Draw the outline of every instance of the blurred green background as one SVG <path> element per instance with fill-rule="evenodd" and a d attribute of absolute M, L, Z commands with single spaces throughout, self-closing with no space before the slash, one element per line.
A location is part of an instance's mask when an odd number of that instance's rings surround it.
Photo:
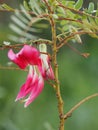
<path fill-rule="evenodd" d="M 14 101 L 20 87 L 25 81 L 27 73 L 23 71 L 13 70 L 0 69 L 0 130 L 57 130 L 58 128 L 58 124 L 59 120 L 58 117 L 57 102 L 55 93 L 52 87 L 50 86 L 46 83 L 43 91 L 39 97 L 27 108 L 23 108 L 23 103 L 17 102 L 15 103 Z M 65 46 L 66 47 L 62 48 L 58 54 L 59 76 L 60 77 L 61 91 L 64 102 L 65 107 L 64 108 L 66 113 L 73 105 L 74 105 L 78 102 L 85 97 L 97 92 L 98 92 L 98 39 L 92 39 L 92 38 L 88 36 L 84 36 L 82 37 L 83 43 L 83 45 L 77 45 L 77 43 L 74 43 L 76 48 L 83 52 L 89 52 L 90 54 L 89 58 L 84 58 L 81 56 L 72 51 L 69 47 Z M 72 117 L 67 120 L 65 124 L 65 130 L 98 130 L 98 99 L 97 97 L 89 101 L 84 104 L 73 113 Z M 4 12 L 0 12 L 0 43 L 1 43 L 8 40 L 7 36 L 11 31 L 8 27 L 9 22 L 11 13 Z M 8 50 L 6 49 L 4 50 L 0 50 L 0 65 L 5 66 L 7 66 L 9 59 L 7 58 L 7 54 Z M 19 0 L 15 1 L 11 0 L 0 0 L 0 4 L 1 3 L 5 2 L 14 7 L 18 7 L 19 5 Z"/>

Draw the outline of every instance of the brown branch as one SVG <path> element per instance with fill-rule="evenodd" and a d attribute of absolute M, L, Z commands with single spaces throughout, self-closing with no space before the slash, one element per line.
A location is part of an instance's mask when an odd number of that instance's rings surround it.
<path fill-rule="evenodd" d="M 45 81 L 55 89 L 55 87 L 54 83 L 53 83 L 49 80 L 47 80 Z"/>
<path fill-rule="evenodd" d="M 45 20 L 47 16 L 48 18 L 48 14 L 47 13 L 43 14 L 37 15 L 32 11 L 26 11 L 28 14 L 35 15 L 34 19 L 35 18 L 45 18 Z M 19 13 L 24 13 L 24 11 L 22 10 L 18 10 L 16 9 L 12 10 L 0 9 L 1 12 L 14 12 L 14 14 L 17 10 Z"/>
<path fill-rule="evenodd" d="M 4 9 L 0 9 L 1 12 L 14 12 L 18 11 L 20 13 L 24 13 L 24 11 L 22 10 L 17 9 L 19 10 L 16 9 L 10 10 Z M 28 15 L 29 14 L 37 15 L 35 13 L 31 11 L 27 11 Z"/>
<path fill-rule="evenodd" d="M 86 52 L 84 53 L 82 53 L 78 50 L 69 44 L 67 43 L 66 45 L 75 52 L 81 56 L 85 58 L 89 58 L 87 57 L 91 54 Z"/>
<path fill-rule="evenodd" d="M 73 112 L 84 103 L 89 100 L 93 98 L 98 96 L 98 93 L 96 93 L 94 94 L 89 96 L 85 98 L 78 103 L 73 107 L 72 106 L 71 110 L 68 111 L 64 116 L 64 118 L 65 120 L 72 115 Z"/>
<path fill-rule="evenodd" d="M 24 13 L 24 11 L 22 10 L 16 9 L 10 10 L 4 9 L 0 9 L 1 12 L 16 12 L 16 11 L 20 13 Z M 47 15 L 48 14 L 43 14 L 41 15 L 37 15 L 37 17 L 41 17 L 39 18 L 43 17 L 46 17 Z M 35 15 L 36 17 L 36 14 L 32 11 L 27 11 L 28 14 Z"/>
<path fill-rule="evenodd" d="M 48 0 L 42 0 L 46 5 L 48 9 L 48 10 L 52 15 L 53 13 L 53 12 L 48 2 L 46 1 Z"/>
<path fill-rule="evenodd" d="M 53 43 L 51 47 L 52 47 L 52 57 L 54 68 L 55 81 L 54 86 L 57 99 L 58 103 L 58 110 L 60 122 L 59 126 L 59 130 L 64 130 L 64 119 L 62 115 L 64 115 L 63 104 L 64 106 L 63 101 L 60 90 L 60 85 L 58 75 L 58 70 L 57 55 L 57 45 L 56 30 L 56 25 L 54 17 L 52 15 L 54 12 L 52 8 L 49 4 L 47 0 L 43 0 L 47 7 L 49 14 L 49 20 L 51 21 L 49 21 L 51 25 L 52 39 L 52 43 Z"/>
<path fill-rule="evenodd" d="M 20 44 L 8 45 L 4 45 L 0 44 L 0 50 L 9 49 L 10 48 L 19 49 L 19 47 L 26 45 L 24 44 Z"/>
<path fill-rule="evenodd" d="M 80 20 L 77 20 L 69 18 L 66 18 L 60 17 L 56 20 L 64 20 L 77 22 L 82 24 L 84 23 Z"/>
<path fill-rule="evenodd" d="M 26 43 L 20 43 L 21 44 L 16 43 L 12 45 L 5 45 L 2 43 L 0 43 L 0 50 L 9 49 L 9 48 L 20 49 L 20 47 L 24 46 Z M 44 42 L 45 44 L 52 45 L 52 41 L 45 39 L 40 39 L 36 40 L 31 40 L 28 42 L 27 43 L 31 43 L 37 45 L 38 45 Z"/>
<path fill-rule="evenodd" d="M 23 70 L 19 68 L 15 67 L 11 67 L 1 66 L 0 64 L 0 69 L 7 70 L 17 70 L 24 71 L 28 72 L 28 69 L 25 69 Z"/>
<path fill-rule="evenodd" d="M 82 53 L 78 50 L 69 44 L 67 43 L 66 45 L 72 50 L 81 56 L 85 57 L 83 58 L 89 58 L 87 57 L 91 54 L 86 52 L 84 53 L 85 52 Z M 58 36 L 59 37 L 57 37 L 60 42 L 62 40 L 62 38 Z"/>
<path fill-rule="evenodd" d="M 78 34 L 78 35 L 85 34 L 95 34 L 93 32 L 81 31 L 77 31 L 79 32 L 75 32 L 66 37 L 62 40 L 60 42 L 58 45 L 57 49 L 60 49 L 63 45 L 67 44 L 68 40 L 72 39 L 74 36 Z"/>
<path fill-rule="evenodd" d="M 81 15 L 85 15 L 93 18 L 98 18 L 97 16 L 94 16 L 84 12 L 79 10 L 73 9 L 74 8 L 67 7 L 63 5 L 61 4 L 63 3 L 58 2 L 58 6 L 59 6 L 65 9 L 69 10 L 73 12 Z"/>

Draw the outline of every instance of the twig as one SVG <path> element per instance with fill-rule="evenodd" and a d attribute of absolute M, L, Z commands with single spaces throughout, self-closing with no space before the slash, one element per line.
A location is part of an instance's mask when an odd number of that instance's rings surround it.
<path fill-rule="evenodd" d="M 42 0 L 46 5 L 48 9 L 48 10 L 52 15 L 53 13 L 53 12 L 50 6 L 47 1 L 48 0 Z"/>
<path fill-rule="evenodd" d="M 23 46 L 27 43 L 23 44 L 19 44 L 9 45 L 0 44 L 0 50 L 9 49 L 10 48 L 19 49 L 19 47 Z"/>
<path fill-rule="evenodd" d="M 26 71 L 27 72 L 29 70 L 25 69 L 23 70 L 19 68 L 14 67 L 10 67 L 2 66 L 0 64 L 0 69 L 7 70 L 17 70 Z"/>
<path fill-rule="evenodd" d="M 12 12 L 16 13 L 14 12 L 24 13 L 24 11 L 22 10 L 16 9 L 10 10 L 4 9 L 0 9 L 1 12 Z M 35 16 L 40 18 L 47 17 L 49 15 L 45 14 L 38 15 L 36 16 L 36 14 L 32 11 L 27 11 L 28 14 L 35 15 Z"/>
<path fill-rule="evenodd" d="M 56 20 L 64 20 L 76 22 L 83 24 L 84 23 L 80 20 L 77 20 L 69 18 L 66 18 L 60 17 Z"/>
<path fill-rule="evenodd" d="M 62 3 L 58 2 L 58 6 L 59 6 L 65 9 L 69 10 L 78 14 L 88 16 L 94 18 L 98 18 L 97 16 L 94 16 L 89 14 L 82 11 L 71 8 L 66 6 L 62 5 Z"/>
<path fill-rule="evenodd" d="M 87 57 L 91 54 L 86 52 L 84 53 L 85 52 L 82 53 L 78 50 L 72 46 L 70 44 L 66 43 L 67 46 L 75 52 L 81 56 L 85 57 L 83 58 L 89 58 Z M 62 39 L 59 34 L 57 37 L 60 42 Z M 61 36 L 63 35 L 62 33 Z"/>
<path fill-rule="evenodd" d="M 57 98 L 58 104 L 58 109 L 60 122 L 59 126 L 59 130 L 64 130 L 64 119 L 62 115 L 64 115 L 63 105 L 64 107 L 63 101 L 60 90 L 60 87 L 58 75 L 58 70 L 57 55 L 57 45 L 56 41 L 57 43 L 56 32 L 56 24 L 54 18 L 52 16 L 53 12 L 54 13 L 52 9 L 51 8 L 51 7 L 46 0 L 43 0 L 47 7 L 49 12 L 49 17 L 51 26 L 52 34 L 52 44 L 53 42 L 52 46 L 52 50 L 53 54 L 52 57 L 54 68 L 55 82 L 55 84 L 54 85 Z"/>
<path fill-rule="evenodd" d="M 65 120 L 72 115 L 73 112 L 84 103 L 89 100 L 93 98 L 98 96 L 98 93 L 96 93 L 94 94 L 89 96 L 85 98 L 78 103 L 73 107 L 72 108 L 72 109 L 67 112 L 64 116 L 64 118 Z"/>
<path fill-rule="evenodd" d="M 20 13 L 24 13 L 24 11 L 23 10 L 19 10 L 15 9 L 11 10 L 4 9 L 0 9 L 1 12 L 14 12 L 18 11 Z M 31 11 L 28 11 L 28 15 L 29 14 L 37 15 L 33 12 Z"/>
<path fill-rule="evenodd" d="M 60 42 L 58 45 L 57 49 L 60 49 L 63 45 L 67 44 L 68 40 L 72 39 L 75 35 L 80 34 L 78 35 L 85 34 L 93 34 L 93 32 L 81 31 L 77 31 L 79 32 L 75 32 L 66 37 L 62 40 Z"/>
<path fill-rule="evenodd" d="M 50 82 L 52 81 L 47 80 L 45 81 L 49 84 L 55 89 L 55 87 L 54 83 Z"/>

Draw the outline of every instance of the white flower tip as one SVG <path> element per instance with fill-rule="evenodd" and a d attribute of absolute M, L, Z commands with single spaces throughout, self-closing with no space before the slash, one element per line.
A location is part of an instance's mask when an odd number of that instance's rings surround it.
<path fill-rule="evenodd" d="M 19 100 L 17 99 L 16 97 L 15 102 Z"/>
<path fill-rule="evenodd" d="M 25 106 L 24 104 L 24 108 L 27 108 L 26 104 Z"/>
<path fill-rule="evenodd" d="M 19 100 L 21 98 L 16 97 L 15 102 Z"/>
<path fill-rule="evenodd" d="M 40 52 L 47 52 L 47 48 L 46 44 L 42 43 L 44 44 L 40 44 L 39 47 Z"/>
<path fill-rule="evenodd" d="M 26 107 L 28 106 L 25 102 L 24 107 L 24 108 L 28 108 Z"/>

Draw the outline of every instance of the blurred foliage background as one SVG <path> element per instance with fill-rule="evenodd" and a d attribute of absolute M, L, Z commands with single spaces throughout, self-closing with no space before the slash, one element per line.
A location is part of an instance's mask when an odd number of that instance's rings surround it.
<path fill-rule="evenodd" d="M 0 130 L 31 130 L 35 129 L 36 130 L 57 130 L 58 128 L 58 120 L 59 122 L 58 116 L 56 96 L 52 87 L 45 83 L 45 87 L 42 93 L 28 108 L 24 108 L 22 103 L 19 102 L 15 103 L 14 101 L 20 87 L 25 81 L 27 73 L 23 71 L 15 70 L 0 69 Z M 63 96 L 65 107 L 65 112 L 66 112 L 74 105 L 79 101 L 85 97 L 91 94 L 98 92 L 98 39 L 93 39 L 86 35 L 82 37 L 83 44 L 81 45 L 76 44 L 78 43 L 70 43 L 79 50 L 83 52 L 87 52 L 91 54 L 88 58 L 84 58 L 73 51 L 67 46 L 66 46 L 59 51 L 58 56 L 59 73 L 61 88 L 62 98 Z M 68 130 L 97 130 L 98 128 L 98 98 L 94 98 L 84 104 L 73 113 L 72 117 L 67 120 L 65 124 L 65 129 Z M 11 31 L 8 26 L 10 21 L 10 15 L 13 13 L 5 12 L 0 12 L 0 44 L 4 41 L 8 41 L 7 35 L 12 32 Z M 9 60 L 7 57 L 7 54 L 8 50 L 6 49 L 4 50 L 0 50 L 0 66 L 6 66 Z M 20 2 L 19 0 L 15 1 L 11 0 L 0 0 L 0 3 L 6 3 L 12 6 L 13 7 L 19 7 Z M 89 0 L 85 0 L 85 2 L 84 6 L 86 7 L 87 4 Z M 94 0 L 95 3 L 97 3 L 97 0 Z"/>

